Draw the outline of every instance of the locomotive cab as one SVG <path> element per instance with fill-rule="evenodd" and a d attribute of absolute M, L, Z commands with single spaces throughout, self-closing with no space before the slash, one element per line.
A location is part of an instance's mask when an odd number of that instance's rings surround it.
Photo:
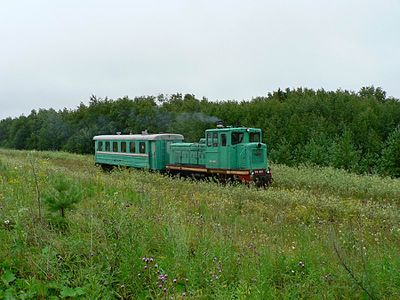
<path fill-rule="evenodd" d="M 266 144 L 262 143 L 262 133 L 261 129 L 256 128 L 234 127 L 217 127 L 219 128 L 206 130 L 205 167 L 216 172 L 223 172 L 236 178 L 242 181 L 253 181 L 258 182 L 263 185 L 269 184 L 272 179 L 269 169 L 267 158 L 267 148 Z"/>
<path fill-rule="evenodd" d="M 206 130 L 206 167 L 209 168 L 246 170 L 267 169 L 267 150 L 266 145 L 261 142 L 261 130 L 254 128 L 228 128 L 219 128 Z"/>

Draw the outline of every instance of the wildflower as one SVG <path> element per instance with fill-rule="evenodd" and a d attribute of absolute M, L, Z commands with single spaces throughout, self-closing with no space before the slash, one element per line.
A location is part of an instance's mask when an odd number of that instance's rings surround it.
<path fill-rule="evenodd" d="M 305 266 L 305 265 L 303 261 L 300 261 L 299 264 L 300 267 L 304 268 Z"/>
<path fill-rule="evenodd" d="M 177 281 L 177 279 L 175 277 L 173 280 L 173 283 L 176 283 Z"/>
<path fill-rule="evenodd" d="M 157 263 L 153 266 L 156 268 L 158 268 L 158 264 Z"/>
<path fill-rule="evenodd" d="M 121 288 L 125 288 L 125 285 L 123 284 L 119 287 Z"/>
<path fill-rule="evenodd" d="M 186 295 L 185 291 L 184 293 L 183 291 L 182 296 L 185 297 Z"/>
<path fill-rule="evenodd" d="M 147 266 L 144 266 L 144 270 L 148 269 L 147 268 Z"/>
<path fill-rule="evenodd" d="M 7 227 L 10 223 L 10 219 L 9 221 L 8 219 L 4 221 L 4 223 Z"/>
<path fill-rule="evenodd" d="M 164 288 L 163 291 L 166 292 L 167 292 L 167 288 Z"/>

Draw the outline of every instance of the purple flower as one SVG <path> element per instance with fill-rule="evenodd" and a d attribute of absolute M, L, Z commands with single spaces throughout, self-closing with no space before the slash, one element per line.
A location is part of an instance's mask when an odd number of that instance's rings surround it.
<path fill-rule="evenodd" d="M 165 281 L 166 279 L 166 274 L 164 275 L 162 274 L 158 276 L 158 279 L 162 281 Z"/>

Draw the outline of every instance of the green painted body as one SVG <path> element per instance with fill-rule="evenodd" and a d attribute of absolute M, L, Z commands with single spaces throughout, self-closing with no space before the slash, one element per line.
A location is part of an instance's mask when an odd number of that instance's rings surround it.
<path fill-rule="evenodd" d="M 200 143 L 185 143 L 171 144 L 171 157 L 170 164 L 181 165 L 179 164 L 195 166 L 199 165 L 208 169 L 248 170 L 263 169 L 268 169 L 267 152 L 267 148 L 265 144 L 261 143 L 261 130 L 253 128 L 228 128 L 214 129 L 206 130 L 204 139 L 201 139 Z"/>
<path fill-rule="evenodd" d="M 205 166 L 205 161 L 206 145 L 199 143 L 176 143 L 171 145 L 171 155 L 170 164 L 178 164 L 196 166 Z"/>
<path fill-rule="evenodd" d="M 112 135 L 98 136 L 94 137 L 95 143 L 95 163 L 102 165 L 116 165 L 161 171 L 165 170 L 167 165 L 179 165 L 199 167 L 210 169 L 239 170 L 251 170 L 268 169 L 267 154 L 267 148 L 265 144 L 261 143 L 261 130 L 253 128 L 228 128 L 222 128 L 210 129 L 205 131 L 205 138 L 202 138 L 199 143 L 183 143 L 183 136 L 175 134 L 133 135 Z"/>
<path fill-rule="evenodd" d="M 95 143 L 95 163 L 101 165 L 113 165 L 155 170 L 159 171 L 164 170 L 166 165 L 170 162 L 170 144 L 174 143 L 178 143 L 183 140 L 183 136 L 171 134 L 161 134 L 157 135 L 107 135 L 94 137 Z"/>

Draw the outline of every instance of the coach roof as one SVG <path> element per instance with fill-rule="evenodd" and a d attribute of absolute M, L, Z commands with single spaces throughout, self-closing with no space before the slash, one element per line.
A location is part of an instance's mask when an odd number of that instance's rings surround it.
<path fill-rule="evenodd" d="M 184 139 L 183 135 L 179 134 L 167 133 L 162 133 L 160 134 L 143 134 L 121 135 L 101 135 L 95 136 L 94 135 L 93 140 L 182 140 Z"/>

